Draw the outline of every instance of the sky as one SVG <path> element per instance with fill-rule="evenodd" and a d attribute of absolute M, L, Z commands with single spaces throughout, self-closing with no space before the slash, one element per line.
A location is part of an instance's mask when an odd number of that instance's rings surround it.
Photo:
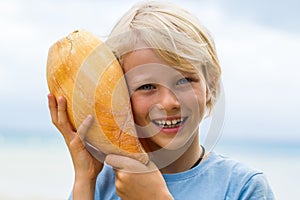
<path fill-rule="evenodd" d="M 214 38 L 222 70 L 222 80 L 224 87 L 226 99 L 226 114 L 223 130 L 223 138 L 250 139 L 268 141 L 292 141 L 300 142 L 300 129 L 297 124 L 300 118 L 300 80 L 298 76 L 300 69 L 299 51 L 300 41 L 300 24 L 299 1 L 294 0 L 276 1 L 267 0 L 263 1 L 214 0 L 208 1 L 196 1 L 174 0 L 172 1 L 197 16 L 202 24 L 208 28 Z M 7 0 L 0 0 L 0 134 L 9 131 L 14 131 L 37 134 L 51 134 L 56 131 L 51 122 L 47 104 L 46 62 L 48 49 L 53 43 L 77 29 L 87 29 L 105 40 L 113 26 L 126 10 L 130 8 L 136 1 L 132 0 L 86 1 L 31 0 L 27 1 Z"/>

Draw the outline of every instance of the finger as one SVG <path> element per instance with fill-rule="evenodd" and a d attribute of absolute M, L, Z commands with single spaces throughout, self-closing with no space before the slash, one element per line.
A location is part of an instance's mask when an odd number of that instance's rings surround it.
<path fill-rule="evenodd" d="M 91 115 L 89 115 L 82 123 L 79 127 L 76 133 L 72 133 L 73 137 L 69 144 L 70 144 L 70 147 L 72 147 L 78 150 L 86 149 L 86 141 L 85 143 L 84 139 L 91 125 L 93 120 Z"/>
<path fill-rule="evenodd" d="M 75 131 L 75 130 L 69 120 L 67 112 L 67 103 L 64 97 L 60 96 L 59 98 L 58 96 L 58 108 L 57 106 L 58 114 L 58 124 L 56 125 L 62 134 L 67 144 L 76 136 Z"/>
<path fill-rule="evenodd" d="M 48 94 L 48 105 L 50 113 L 51 119 L 53 124 L 57 124 L 58 121 L 57 120 L 58 117 L 57 112 L 58 112 L 57 107 L 57 103 L 54 95 L 52 94 Z"/>
<path fill-rule="evenodd" d="M 93 118 L 92 115 L 88 115 L 86 118 L 79 127 L 77 131 L 77 132 L 79 136 L 82 141 L 84 140 L 93 122 Z"/>
<path fill-rule="evenodd" d="M 157 170 L 157 168 L 154 163 L 150 161 L 148 164 L 149 165 L 144 165 L 144 164 L 134 159 L 125 156 L 110 154 L 106 156 L 105 162 L 112 167 L 117 170 L 120 170 L 133 173 L 140 173 L 151 172 Z"/>
<path fill-rule="evenodd" d="M 67 103 L 65 98 L 61 96 L 59 96 L 58 99 L 58 125 L 62 128 L 68 131 L 72 131 L 73 130 L 68 117 L 67 110 Z"/>
<path fill-rule="evenodd" d="M 91 154 L 95 158 L 102 163 L 104 163 L 104 159 L 105 161 L 106 154 L 105 154 L 98 148 L 94 146 L 94 145 L 87 141 L 82 142 L 84 143 L 85 147 Z"/>

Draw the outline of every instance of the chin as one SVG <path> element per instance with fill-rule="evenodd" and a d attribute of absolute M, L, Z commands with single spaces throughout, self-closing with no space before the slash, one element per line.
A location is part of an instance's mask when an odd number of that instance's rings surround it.
<path fill-rule="evenodd" d="M 183 138 L 175 137 L 175 138 L 167 140 L 168 141 L 161 141 L 157 143 L 160 148 L 162 148 L 166 150 L 172 150 L 187 149 L 189 146 L 190 145 L 189 138 Z"/>

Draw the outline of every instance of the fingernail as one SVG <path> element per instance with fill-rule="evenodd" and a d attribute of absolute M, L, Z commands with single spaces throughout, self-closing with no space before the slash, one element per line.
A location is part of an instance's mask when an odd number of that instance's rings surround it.
<path fill-rule="evenodd" d="M 93 118 L 93 117 L 90 113 L 87 117 L 87 120 L 92 120 Z"/>
<path fill-rule="evenodd" d="M 58 101 L 62 101 L 63 99 L 62 95 L 61 97 L 60 95 L 58 98 Z"/>

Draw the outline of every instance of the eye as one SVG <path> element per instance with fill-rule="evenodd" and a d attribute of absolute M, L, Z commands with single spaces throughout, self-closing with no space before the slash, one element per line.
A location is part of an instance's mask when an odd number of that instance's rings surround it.
<path fill-rule="evenodd" d="M 183 78 L 179 80 L 176 82 L 176 85 L 179 85 L 188 83 L 192 81 L 192 79 L 188 78 Z"/>
<path fill-rule="evenodd" d="M 146 85 L 143 85 L 136 89 L 139 90 L 150 90 L 155 89 L 157 88 L 153 85 L 149 84 L 144 84 Z"/>

